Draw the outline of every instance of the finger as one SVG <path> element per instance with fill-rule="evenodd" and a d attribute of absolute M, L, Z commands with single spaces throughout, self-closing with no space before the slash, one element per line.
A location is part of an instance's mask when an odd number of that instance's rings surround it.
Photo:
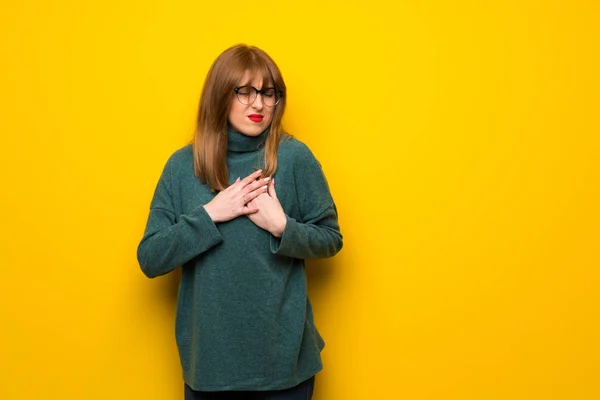
<path fill-rule="evenodd" d="M 245 215 L 253 214 L 258 212 L 259 210 L 258 206 L 254 203 L 250 202 L 242 208 L 242 214 Z"/>
<path fill-rule="evenodd" d="M 227 189 L 232 188 L 237 185 L 240 181 L 241 180 L 239 176 L 235 181 L 233 181 L 235 182 L 230 185 L 229 186 Z"/>
<path fill-rule="evenodd" d="M 272 198 L 277 199 L 277 197 L 275 189 L 275 180 L 273 179 L 269 182 L 268 189 L 268 193 Z"/>
<path fill-rule="evenodd" d="M 238 182 L 239 184 L 240 178 L 237 178 L 233 183 L 225 188 L 225 190 L 230 190 L 234 188 L 236 184 L 237 186 Z"/>
<path fill-rule="evenodd" d="M 268 189 L 268 185 L 264 185 L 259 188 L 251 192 L 246 194 L 243 196 L 244 202 L 245 204 L 249 203 L 262 194 L 264 194 Z"/>
<path fill-rule="evenodd" d="M 262 172 L 262 170 L 258 170 L 253 173 L 249 175 L 241 181 L 242 183 L 242 187 L 244 187 L 256 180 L 261 176 Z"/>
<path fill-rule="evenodd" d="M 262 186 L 266 186 L 270 181 L 272 179 L 268 177 L 266 178 L 257 180 L 246 186 L 243 190 L 246 194 L 261 188 Z"/>

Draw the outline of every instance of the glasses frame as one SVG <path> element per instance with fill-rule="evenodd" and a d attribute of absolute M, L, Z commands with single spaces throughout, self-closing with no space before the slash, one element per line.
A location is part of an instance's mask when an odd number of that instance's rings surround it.
<path fill-rule="evenodd" d="M 236 93 L 236 97 L 239 102 L 244 105 L 250 105 L 254 103 L 258 97 L 259 93 L 262 97 L 263 103 L 265 106 L 272 107 L 276 106 L 280 102 L 284 95 L 284 92 L 274 87 L 267 87 L 260 90 L 250 85 L 246 85 L 242 86 L 234 87 L 234 92 Z M 253 99 L 247 104 L 241 101 L 239 91 L 243 88 L 250 88 L 254 91 L 255 95 L 254 99 Z M 271 89 L 275 90 L 277 97 L 276 101 L 273 105 L 269 105 L 264 102 L 264 92 Z"/>

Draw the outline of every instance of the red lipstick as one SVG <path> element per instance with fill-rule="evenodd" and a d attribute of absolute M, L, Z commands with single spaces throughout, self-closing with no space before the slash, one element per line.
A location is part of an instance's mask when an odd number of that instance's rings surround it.
<path fill-rule="evenodd" d="M 248 117 L 251 121 L 256 122 L 262 122 L 264 116 L 260 114 L 252 114 L 248 115 Z"/>

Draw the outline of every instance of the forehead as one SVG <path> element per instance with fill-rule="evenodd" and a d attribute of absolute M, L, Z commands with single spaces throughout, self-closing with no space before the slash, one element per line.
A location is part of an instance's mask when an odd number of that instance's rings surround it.
<path fill-rule="evenodd" d="M 249 85 L 253 86 L 260 89 L 263 85 L 267 86 L 271 86 L 273 85 L 271 77 L 259 71 L 246 70 L 237 84 L 242 85 Z"/>

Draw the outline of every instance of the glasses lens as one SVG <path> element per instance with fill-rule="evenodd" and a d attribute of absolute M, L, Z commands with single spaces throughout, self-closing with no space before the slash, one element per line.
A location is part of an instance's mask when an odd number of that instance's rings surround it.
<path fill-rule="evenodd" d="M 258 94 L 256 89 L 251 86 L 243 86 L 236 89 L 237 97 L 239 102 L 245 105 L 253 104 L 256 99 Z M 267 106 L 274 106 L 279 103 L 281 97 L 275 88 L 266 88 L 261 91 L 261 99 L 263 104 Z"/>
<path fill-rule="evenodd" d="M 240 87 L 237 91 L 237 95 L 238 99 L 241 103 L 246 105 L 250 104 L 255 100 L 256 96 L 256 91 L 250 86 L 242 86 L 244 87 Z"/>
<path fill-rule="evenodd" d="M 269 106 L 273 106 L 277 104 L 278 102 L 278 97 L 275 89 L 273 88 L 267 88 L 263 90 L 262 95 L 262 99 L 265 105 Z"/>

